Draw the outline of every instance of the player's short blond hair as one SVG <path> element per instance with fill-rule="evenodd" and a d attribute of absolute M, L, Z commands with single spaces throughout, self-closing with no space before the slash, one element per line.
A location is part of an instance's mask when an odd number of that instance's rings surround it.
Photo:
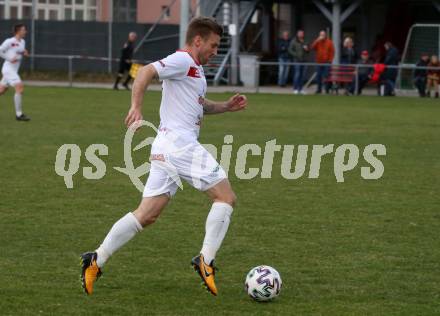
<path fill-rule="evenodd" d="M 217 34 L 221 37 L 223 33 L 223 29 L 221 25 L 218 24 L 216 20 L 210 17 L 204 17 L 203 16 L 192 19 L 188 27 L 186 35 L 186 44 L 191 44 L 194 38 L 198 35 L 205 39 L 209 37 L 211 33 Z"/>

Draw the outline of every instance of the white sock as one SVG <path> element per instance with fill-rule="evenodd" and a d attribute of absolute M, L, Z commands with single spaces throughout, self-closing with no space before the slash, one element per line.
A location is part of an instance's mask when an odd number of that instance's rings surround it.
<path fill-rule="evenodd" d="M 130 212 L 116 222 L 111 229 L 98 249 L 96 250 L 97 254 L 97 263 L 98 267 L 102 267 L 112 254 L 134 237 L 136 233 L 140 232 L 143 228 L 136 218 L 133 213 Z"/>
<path fill-rule="evenodd" d="M 18 116 L 18 117 L 22 115 L 22 95 L 18 93 L 15 93 L 14 98 L 14 102 L 15 106 L 16 116 Z"/>
<path fill-rule="evenodd" d="M 227 231 L 229 226 L 231 215 L 234 209 L 229 204 L 221 202 L 214 202 L 208 215 L 205 228 L 206 231 L 202 249 L 201 250 L 201 254 L 203 255 L 205 263 L 210 264 L 215 257 L 216 253 L 220 247 Z"/>

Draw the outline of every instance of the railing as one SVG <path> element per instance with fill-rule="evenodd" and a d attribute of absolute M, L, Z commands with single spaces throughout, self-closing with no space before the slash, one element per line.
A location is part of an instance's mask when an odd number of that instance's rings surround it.
<path fill-rule="evenodd" d="M 67 77 L 61 81 L 67 81 L 67 85 L 71 87 L 74 85 L 75 73 L 84 73 L 107 74 L 107 62 L 119 63 L 119 59 L 110 59 L 106 57 L 87 56 L 77 55 L 61 55 L 37 54 L 33 56 L 36 60 L 41 59 L 45 61 L 45 65 L 55 65 L 55 67 L 37 67 L 36 71 L 62 71 Z M 439 70 L 439 68 L 431 67 L 417 67 L 413 64 L 401 64 L 396 66 L 386 66 L 386 69 L 396 69 L 400 74 L 396 79 L 396 89 L 400 91 L 409 90 L 413 88 L 412 83 L 413 73 L 416 69 L 435 70 Z M 307 79 L 306 87 L 310 84 L 314 77 L 314 68 L 318 66 L 327 65 L 328 67 L 337 66 L 353 67 L 354 71 L 354 76 L 355 91 L 358 91 L 359 84 L 357 75 L 362 68 L 373 68 L 374 64 L 346 64 L 342 65 L 326 64 L 319 64 L 311 62 L 298 63 L 296 62 L 288 62 L 284 65 L 290 66 L 301 65 L 306 67 L 308 71 L 304 73 L 304 79 Z M 259 92 L 261 86 L 260 77 L 262 72 L 262 67 L 270 67 L 269 72 L 275 80 L 280 62 L 262 61 L 257 60 L 253 66 L 255 71 L 254 86 L 255 92 Z M 406 89 L 402 84 L 403 80 L 401 74 L 405 72 L 407 75 L 407 79 L 410 83 Z M 147 64 L 152 60 L 133 60 L 134 63 Z M 231 64 L 225 64 L 223 67 L 230 68 Z M 63 66 L 55 61 L 61 61 L 65 63 Z M 250 69 L 243 69 L 244 73 L 249 72 Z M 265 80 L 270 76 L 264 75 Z M 91 69 L 92 64 L 94 69 Z"/>
<path fill-rule="evenodd" d="M 413 82 L 413 74 L 416 69 L 433 70 L 440 70 L 439 67 L 418 67 L 414 64 L 402 64 L 398 65 L 386 65 L 385 71 L 388 69 L 396 69 L 395 89 L 403 93 L 406 91 L 415 89 Z M 353 74 L 354 84 L 354 91 L 358 91 L 359 86 L 358 75 L 361 68 L 369 68 L 374 70 L 374 64 L 321 64 L 310 62 L 288 62 L 283 65 L 290 66 L 300 65 L 306 67 L 309 71 L 308 78 L 305 71 L 304 76 L 307 80 L 306 87 L 309 86 L 315 77 L 316 73 L 314 71 L 310 72 L 310 70 L 316 67 L 326 65 L 330 68 L 335 66 L 340 67 L 352 67 L 354 70 Z M 277 68 L 273 72 L 275 75 L 280 64 L 279 62 L 261 61 L 257 61 L 254 66 L 255 68 L 255 85 L 254 83 L 255 91 L 258 93 L 261 86 L 260 79 L 262 67 L 267 66 Z M 406 80 L 412 82 L 404 87 L 402 75 L 403 72 L 406 72 Z M 230 67 L 230 65 L 225 65 L 225 67 Z M 247 72 L 246 70 L 241 72 Z"/>
<path fill-rule="evenodd" d="M 51 67 L 51 63 L 47 63 L 39 68 L 37 62 L 34 71 L 59 71 L 62 69 L 67 69 L 67 81 L 69 86 L 72 87 L 74 82 L 74 74 L 80 71 L 84 73 L 99 73 L 103 74 L 108 73 L 107 66 L 108 62 L 119 63 L 119 59 L 113 58 L 91 56 L 75 55 L 62 55 L 40 54 L 36 54 L 29 57 L 35 60 L 42 59 L 48 61 L 66 61 L 64 67 L 59 64 L 55 67 Z M 137 60 L 133 59 L 132 63 L 147 64 L 153 61 L 149 60 Z M 88 62 L 81 67 L 77 66 L 75 69 L 75 62 Z M 94 69 L 90 72 L 90 66 L 93 65 Z M 30 72 L 33 73 L 32 69 Z"/>

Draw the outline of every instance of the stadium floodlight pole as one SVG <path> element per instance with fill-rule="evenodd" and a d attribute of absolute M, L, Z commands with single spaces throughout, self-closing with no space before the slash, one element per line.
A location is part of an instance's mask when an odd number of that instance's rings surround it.
<path fill-rule="evenodd" d="M 185 39 L 189 21 L 189 11 L 190 7 L 189 4 L 189 0 L 181 0 L 180 22 L 179 37 L 179 47 L 182 47 L 181 48 L 185 46 Z"/>
<path fill-rule="evenodd" d="M 32 4 L 31 21 L 31 63 L 30 67 L 32 72 L 34 69 L 34 65 L 35 45 L 35 24 L 36 4 L 37 0 L 32 0 Z"/>
<path fill-rule="evenodd" d="M 108 73 L 111 73 L 112 71 L 112 33 L 113 13 L 113 0 L 109 0 L 108 3 Z"/>

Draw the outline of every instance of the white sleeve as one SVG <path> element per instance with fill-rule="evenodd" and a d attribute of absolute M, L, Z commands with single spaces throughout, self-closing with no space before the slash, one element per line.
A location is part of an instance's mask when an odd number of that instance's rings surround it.
<path fill-rule="evenodd" d="M 0 46 L 0 57 L 3 57 L 1 58 L 6 59 L 6 53 L 9 48 L 10 44 L 10 39 L 8 39 L 4 41 Z"/>
<path fill-rule="evenodd" d="M 169 79 L 180 79 L 185 78 L 187 74 L 190 67 L 191 61 L 186 56 L 179 53 L 174 53 L 161 60 L 157 61 L 152 64 L 155 68 L 158 74 L 160 80 Z"/>

